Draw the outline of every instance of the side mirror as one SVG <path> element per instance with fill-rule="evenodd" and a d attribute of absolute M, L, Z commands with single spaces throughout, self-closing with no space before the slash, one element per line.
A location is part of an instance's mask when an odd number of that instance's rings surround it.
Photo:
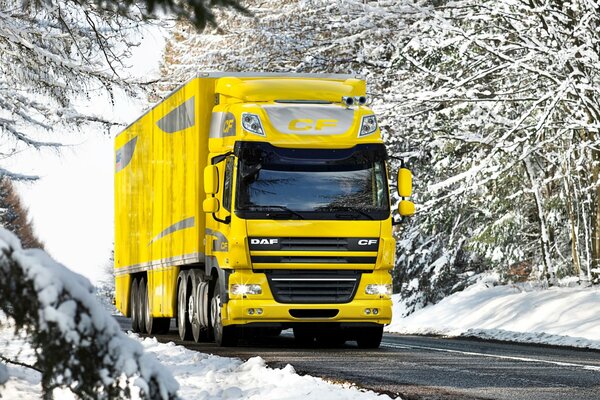
<path fill-rule="evenodd" d="M 406 200 L 401 200 L 398 207 L 398 211 L 400 215 L 400 216 L 404 217 L 411 216 L 415 213 L 415 207 L 413 202 Z"/>
<path fill-rule="evenodd" d="M 412 193 L 412 174 L 410 170 L 406 168 L 400 168 L 398 171 L 397 184 L 398 192 L 400 197 L 410 197 Z"/>
<path fill-rule="evenodd" d="M 206 213 L 215 213 L 219 210 L 220 206 L 218 198 L 210 197 L 206 198 L 203 202 L 203 211 Z"/>
<path fill-rule="evenodd" d="M 218 171 L 217 167 L 213 165 L 210 165 L 204 168 L 204 190 L 206 194 L 214 194 L 218 192 L 219 180 L 218 175 Z"/>

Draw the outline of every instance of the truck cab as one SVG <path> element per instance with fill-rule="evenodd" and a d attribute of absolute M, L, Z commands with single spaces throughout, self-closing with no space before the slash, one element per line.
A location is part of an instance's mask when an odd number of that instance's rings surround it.
<path fill-rule="evenodd" d="M 294 328 L 295 335 L 306 341 L 350 338 L 367 347 L 379 345 L 384 324 L 391 322 L 391 271 L 394 264 L 395 242 L 393 234 L 385 150 L 374 113 L 366 106 L 365 80 L 353 78 L 331 80 L 303 78 L 265 78 L 245 79 L 228 77 L 220 79 L 216 85 L 217 105 L 213 108 L 209 144 L 209 164 L 205 169 L 206 198 L 202 208 L 207 214 L 206 246 L 207 264 L 214 265 L 214 271 L 223 271 L 218 280 L 222 286 L 218 304 L 213 305 L 213 321 L 220 320 L 221 329 L 214 334 L 219 342 L 235 336 L 234 330 L 254 328 Z"/>

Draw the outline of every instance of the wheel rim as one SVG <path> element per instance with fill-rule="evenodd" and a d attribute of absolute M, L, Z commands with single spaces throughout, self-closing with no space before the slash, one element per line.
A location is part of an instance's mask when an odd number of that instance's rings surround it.
<path fill-rule="evenodd" d="M 190 324 L 193 324 L 194 316 L 194 297 L 193 293 L 192 293 L 189 298 L 188 303 L 188 317 Z"/>
<path fill-rule="evenodd" d="M 220 340 L 222 333 L 222 325 L 220 307 L 219 308 L 220 300 L 220 295 L 216 294 L 213 298 L 211 302 L 211 314 L 214 331 L 216 340 Z"/>
<path fill-rule="evenodd" d="M 178 321 L 178 325 L 180 333 L 185 329 L 185 314 L 186 310 L 185 305 L 185 300 L 183 290 L 183 286 L 179 286 L 178 301 L 178 314 L 179 316 Z"/>

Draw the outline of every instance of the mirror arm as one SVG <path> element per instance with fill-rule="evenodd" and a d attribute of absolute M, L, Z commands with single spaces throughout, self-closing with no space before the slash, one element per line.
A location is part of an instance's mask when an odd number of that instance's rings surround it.
<path fill-rule="evenodd" d="M 231 217 L 230 215 L 226 216 L 223 220 L 217 217 L 216 214 L 217 213 L 212 213 L 213 218 L 218 222 L 226 224 L 229 224 L 231 221 Z"/>

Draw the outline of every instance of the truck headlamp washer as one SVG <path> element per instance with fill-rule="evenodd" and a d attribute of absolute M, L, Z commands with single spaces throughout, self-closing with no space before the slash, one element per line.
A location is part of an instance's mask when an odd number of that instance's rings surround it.
<path fill-rule="evenodd" d="M 243 129 L 251 133 L 261 136 L 266 137 L 260 118 L 258 115 L 250 113 L 242 113 L 242 117 L 241 117 Z"/>
<path fill-rule="evenodd" d="M 392 285 L 390 284 L 368 284 L 365 289 L 365 293 L 369 295 L 385 295 L 390 296 L 392 293 Z"/>
<path fill-rule="evenodd" d="M 245 295 L 249 294 L 254 295 L 262 294 L 262 290 L 261 285 L 257 284 L 232 284 L 230 288 L 230 293 L 234 295 Z"/>
<path fill-rule="evenodd" d="M 361 124 L 360 132 L 359 133 L 359 137 L 363 137 L 369 135 L 373 133 L 377 130 L 377 125 L 378 127 L 376 116 L 372 114 L 371 115 L 367 115 L 362 117 Z"/>

